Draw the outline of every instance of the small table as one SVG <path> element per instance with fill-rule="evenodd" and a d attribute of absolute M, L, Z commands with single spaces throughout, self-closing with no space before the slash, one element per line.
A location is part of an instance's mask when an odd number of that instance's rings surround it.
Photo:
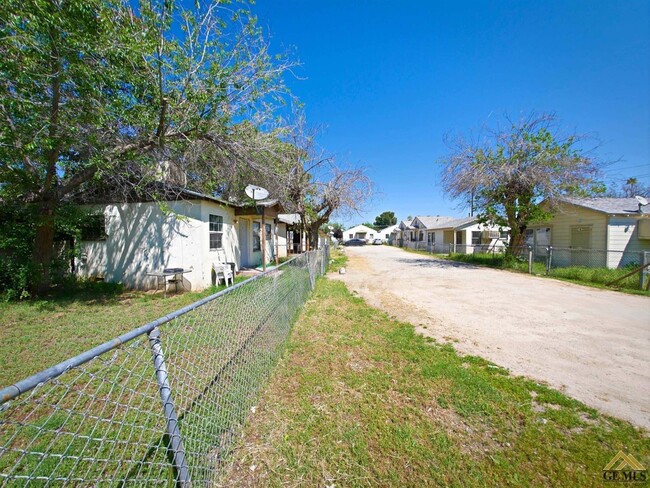
<path fill-rule="evenodd" d="M 191 269 L 175 268 L 166 268 L 159 272 L 151 272 L 147 273 L 147 276 L 156 277 L 156 291 L 158 291 L 162 284 L 163 295 L 166 299 L 167 284 L 174 284 L 176 293 L 178 290 L 178 282 L 183 286 L 183 275 L 192 271 Z M 173 279 L 166 279 L 171 276 Z"/>

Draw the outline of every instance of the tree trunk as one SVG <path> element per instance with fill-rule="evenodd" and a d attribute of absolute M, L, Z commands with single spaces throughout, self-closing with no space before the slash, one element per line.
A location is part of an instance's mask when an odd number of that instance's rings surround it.
<path fill-rule="evenodd" d="M 33 294 L 37 295 L 41 295 L 47 291 L 51 283 L 51 265 L 53 257 L 53 249 L 55 229 L 54 221 L 55 207 L 54 203 L 50 201 L 45 201 L 41 207 L 41 219 L 35 233 L 35 239 L 33 245 L 33 260 L 35 267 L 35 271 L 31 279 L 30 287 Z"/>
<path fill-rule="evenodd" d="M 313 250 L 318 249 L 318 238 L 319 234 L 318 234 L 321 223 L 315 223 L 311 225 L 310 224 L 309 231 L 309 237 L 308 235 L 310 246 L 310 250 Z"/>

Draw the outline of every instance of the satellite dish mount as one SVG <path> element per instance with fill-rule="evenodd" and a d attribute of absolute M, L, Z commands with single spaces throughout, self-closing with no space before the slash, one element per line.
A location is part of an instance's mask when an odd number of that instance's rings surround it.
<path fill-rule="evenodd" d="M 638 209 L 639 213 L 643 213 L 643 211 L 642 207 L 648 205 L 649 201 L 645 198 L 637 195 L 637 196 L 633 197 L 638 201 Z"/>
<path fill-rule="evenodd" d="M 259 213 L 261 207 L 261 213 L 262 219 L 260 232 L 261 234 L 261 239 L 262 265 L 263 271 L 266 271 L 266 264 L 267 260 L 266 255 L 266 240 L 265 211 L 264 213 L 265 207 L 262 205 L 257 206 L 257 202 L 265 199 L 270 195 L 267 189 L 254 185 L 247 185 L 245 189 L 245 193 L 256 202 L 256 209 Z"/>
<path fill-rule="evenodd" d="M 255 201 L 263 200 L 269 196 L 269 191 L 261 187 L 254 185 L 248 185 L 245 189 L 245 193 L 252 199 Z"/>

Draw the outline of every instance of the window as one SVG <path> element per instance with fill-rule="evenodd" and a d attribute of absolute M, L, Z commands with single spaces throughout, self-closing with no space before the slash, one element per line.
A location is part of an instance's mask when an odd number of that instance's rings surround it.
<path fill-rule="evenodd" d="M 504 240 L 508 240 L 508 238 L 509 234 L 507 230 L 506 231 L 502 230 L 500 232 L 500 239 Z"/>
<path fill-rule="evenodd" d="M 352 239 L 353 238 L 353 234 L 351 232 L 349 235 L 349 239 Z"/>
<path fill-rule="evenodd" d="M 260 229 L 261 227 L 259 222 L 253 222 L 253 252 L 260 251 L 261 249 L 261 242 Z"/>
<path fill-rule="evenodd" d="M 472 245 L 480 245 L 481 243 L 481 231 L 472 231 L 472 235 L 471 237 L 472 241 Z"/>
<path fill-rule="evenodd" d="M 427 234 L 427 242 L 430 244 L 435 244 L 435 233 L 433 232 L 431 232 Z"/>
<path fill-rule="evenodd" d="M 102 214 L 90 215 L 81 225 L 80 232 L 81 230 L 81 240 L 88 241 L 92 241 L 105 240 L 107 237 L 106 232 L 105 217 L 103 213 Z"/>
<path fill-rule="evenodd" d="M 374 235 L 375 234 L 371 233 L 369 235 L 370 239 L 372 239 Z"/>
<path fill-rule="evenodd" d="M 425 232 L 421 231 L 419 233 L 419 241 L 423 241 L 424 239 L 424 233 Z"/>
<path fill-rule="evenodd" d="M 531 229 L 526 229 L 524 233 L 524 245 L 528 245 L 533 246 L 534 244 L 534 231 Z"/>
<path fill-rule="evenodd" d="M 223 238 L 223 217 L 221 216 L 209 214 L 209 249 L 212 250 L 222 249 L 223 247 L 222 236 Z"/>
<path fill-rule="evenodd" d="M 267 240 L 271 240 L 272 232 L 272 228 L 271 224 L 265 224 L 265 239 Z"/>

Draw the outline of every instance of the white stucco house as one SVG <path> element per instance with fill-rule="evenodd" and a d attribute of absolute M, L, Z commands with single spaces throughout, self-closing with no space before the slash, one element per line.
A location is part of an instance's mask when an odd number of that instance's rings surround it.
<path fill-rule="evenodd" d="M 343 241 L 346 241 L 350 239 L 357 238 L 361 239 L 370 240 L 379 237 L 378 231 L 364 225 L 358 225 L 343 231 Z"/>
<path fill-rule="evenodd" d="M 141 201 L 87 205 L 93 215 L 79 245 L 81 254 L 75 261 L 75 271 L 79 277 L 101 279 L 111 282 L 118 282 L 131 289 L 149 289 L 156 286 L 156 280 L 146 274 L 169 268 L 182 268 L 189 271 L 183 275 L 183 287 L 188 290 L 201 290 L 215 283 L 212 264 L 216 262 L 233 263 L 236 270 L 248 267 L 258 267 L 262 262 L 262 249 L 264 248 L 266 262 L 272 261 L 278 249 L 277 218 L 279 207 L 273 200 L 258 202 L 257 206 L 238 205 L 215 197 L 182 189 L 175 199 L 161 203 Z M 264 235 L 265 246 L 261 244 Z"/>
<path fill-rule="evenodd" d="M 378 230 L 377 233 L 376 238 L 381 238 L 384 243 L 388 243 L 390 241 L 393 231 L 398 227 L 397 224 L 396 225 L 392 225 L 383 229 Z"/>
<path fill-rule="evenodd" d="M 410 223 L 409 228 L 402 232 L 407 235 L 409 239 L 404 239 L 408 247 L 423 249 L 436 253 L 456 252 L 461 253 L 468 253 L 481 252 L 504 249 L 508 238 L 507 231 L 498 227 L 480 223 L 476 217 L 466 217 L 462 218 L 442 216 L 416 216 Z"/>
<path fill-rule="evenodd" d="M 559 266 L 584 265 L 614 268 L 642 262 L 642 252 L 650 252 L 650 207 L 644 207 L 648 213 L 643 213 L 644 209 L 635 198 L 564 198 L 558 204 L 551 219 L 545 222 L 531 225 L 526 231 L 525 237 L 528 244 L 534 246 L 538 254 L 544 252 L 547 245 L 555 248 L 553 259 Z"/>

